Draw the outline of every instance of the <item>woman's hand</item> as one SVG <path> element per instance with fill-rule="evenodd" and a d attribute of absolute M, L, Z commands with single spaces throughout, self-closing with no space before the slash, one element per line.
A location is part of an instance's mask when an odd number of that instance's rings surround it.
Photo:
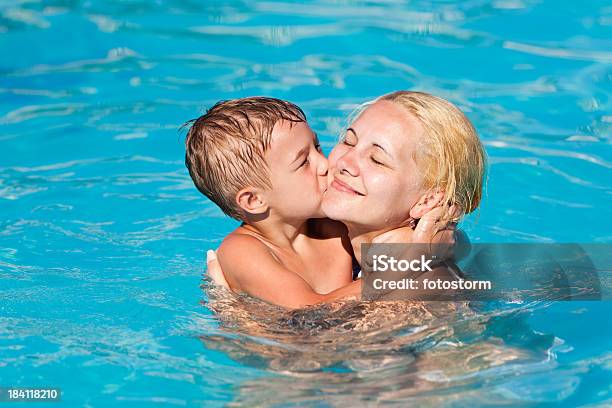
<path fill-rule="evenodd" d="M 215 251 L 211 250 L 207 250 L 207 272 L 211 279 L 216 285 L 224 287 L 230 289 L 229 285 L 226 280 L 220 265 L 217 258 Z"/>

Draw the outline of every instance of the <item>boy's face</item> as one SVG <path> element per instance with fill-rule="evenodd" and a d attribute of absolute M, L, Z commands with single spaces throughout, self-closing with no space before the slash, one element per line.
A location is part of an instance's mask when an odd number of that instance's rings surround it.
<path fill-rule="evenodd" d="M 266 192 L 267 201 L 274 212 L 284 219 L 303 219 L 324 217 L 320 207 L 324 192 L 327 188 L 327 160 L 321 151 L 317 137 L 305 121 L 291 124 L 286 121 L 280 121 L 274 127 L 270 146 L 265 155 L 266 160 L 270 169 L 270 178 L 273 189 Z"/>

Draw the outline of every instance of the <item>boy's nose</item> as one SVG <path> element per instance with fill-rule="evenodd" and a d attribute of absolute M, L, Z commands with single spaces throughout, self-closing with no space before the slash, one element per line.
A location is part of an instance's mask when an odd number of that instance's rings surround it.
<path fill-rule="evenodd" d="M 319 161 L 318 170 L 318 174 L 321 176 L 327 176 L 328 170 L 328 162 L 326 158 L 324 157 L 320 160 Z"/>
<path fill-rule="evenodd" d="M 328 161 L 326 157 L 321 153 L 319 153 L 317 157 L 318 158 L 317 163 L 317 174 L 321 176 L 326 176 L 328 172 Z"/>

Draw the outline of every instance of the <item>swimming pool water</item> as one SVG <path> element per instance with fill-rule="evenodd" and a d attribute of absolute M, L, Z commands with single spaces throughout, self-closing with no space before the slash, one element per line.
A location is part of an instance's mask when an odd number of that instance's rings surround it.
<path fill-rule="evenodd" d="M 611 403 L 610 302 L 553 302 L 528 305 L 516 311 L 450 320 L 433 320 L 407 327 L 392 322 L 366 331 L 375 340 L 320 325 L 334 316 L 337 326 L 362 315 L 357 310 L 311 311 L 289 317 L 270 310 L 274 332 L 259 336 L 238 331 L 206 304 L 211 293 L 201 290 L 205 251 L 215 247 L 237 225 L 195 190 L 183 165 L 184 148 L 180 125 L 221 99 L 263 94 L 291 100 L 303 108 L 328 153 L 351 111 L 357 104 L 396 89 L 420 89 L 450 99 L 465 111 L 478 129 L 490 158 L 488 188 L 481 210 L 462 225 L 474 242 L 611 242 L 612 7 L 605 1 L 470 0 L 466 1 L 317 1 L 313 2 L 65 1 L 0 1 L 0 386 L 61 386 L 65 404 L 78 406 L 139 405 L 240 405 L 351 406 L 386 402 L 399 405 L 495 405 L 505 403 L 572 406 Z"/>

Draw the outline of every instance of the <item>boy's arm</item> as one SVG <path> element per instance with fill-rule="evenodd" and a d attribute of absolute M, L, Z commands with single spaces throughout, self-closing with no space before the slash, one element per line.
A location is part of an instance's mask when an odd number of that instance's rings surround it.
<path fill-rule="evenodd" d="M 324 302 L 330 302 L 349 297 L 361 297 L 361 281 L 355 281 L 346 286 L 324 295 L 316 293 L 299 275 L 287 269 L 276 260 L 267 247 L 256 238 L 246 235 L 236 235 L 226 239 L 218 251 L 218 261 L 223 274 L 233 290 L 245 292 L 253 296 L 274 304 L 289 308 L 298 308 Z"/>

